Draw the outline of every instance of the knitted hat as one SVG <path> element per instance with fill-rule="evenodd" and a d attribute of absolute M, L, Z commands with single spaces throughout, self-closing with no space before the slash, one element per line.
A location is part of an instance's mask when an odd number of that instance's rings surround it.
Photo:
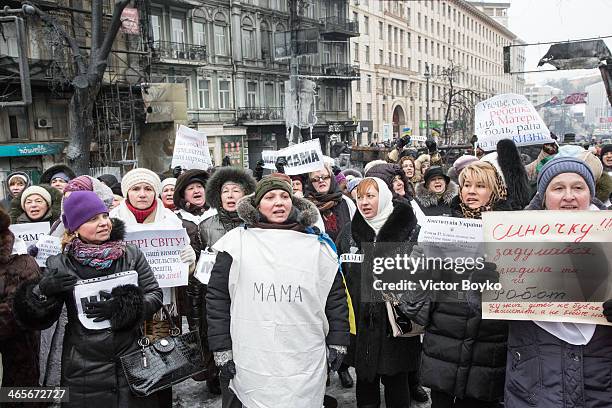
<path fill-rule="evenodd" d="M 21 196 L 21 207 L 24 208 L 25 200 L 30 196 L 34 194 L 40 195 L 46 202 L 50 208 L 52 203 L 52 198 L 50 193 L 44 188 L 39 186 L 31 186 L 24 190 Z"/>
<path fill-rule="evenodd" d="M 67 230 L 71 232 L 75 231 L 83 224 L 92 218 L 99 214 L 108 213 L 109 211 L 107 207 L 97 195 L 91 191 L 75 191 L 68 196 L 64 201 L 62 221 Z"/>
<path fill-rule="evenodd" d="M 346 177 L 343 173 L 339 172 L 335 177 L 337 183 L 340 184 L 343 182 L 346 182 Z"/>
<path fill-rule="evenodd" d="M 21 179 L 25 185 L 27 187 L 30 183 L 30 179 L 26 172 L 14 172 L 10 174 L 9 175 L 7 179 L 7 185 L 11 186 L 10 185 L 11 181 L 16 178 Z"/>
<path fill-rule="evenodd" d="M 595 183 L 593 174 L 587 164 L 581 160 L 570 157 L 556 157 L 543 166 L 537 178 L 537 190 L 539 195 L 543 197 L 548 186 L 552 179 L 558 175 L 564 173 L 575 173 L 579 175 L 584 179 L 588 186 L 592 197 L 595 195 Z"/>
<path fill-rule="evenodd" d="M 64 188 L 63 192 L 86 191 L 93 191 L 93 184 L 92 179 L 88 176 L 79 176 L 69 181 L 67 185 Z"/>
<path fill-rule="evenodd" d="M 478 161 L 478 157 L 471 155 L 463 155 L 455 160 L 453 167 L 454 168 L 457 175 L 462 171 L 465 167 L 473 162 Z"/>
<path fill-rule="evenodd" d="M 292 190 L 291 179 L 287 175 L 280 173 L 273 173 L 260 180 L 256 187 L 254 195 L 254 202 L 255 206 L 258 206 L 261 200 L 266 193 L 270 191 L 279 189 L 285 191 L 290 195 L 293 195 Z"/>
<path fill-rule="evenodd" d="M 51 181 L 55 179 L 59 178 L 65 181 L 65 182 L 69 182 L 70 181 L 70 177 L 64 172 L 61 171 L 56 173 L 51 176 Z"/>
<path fill-rule="evenodd" d="M 172 177 L 168 178 L 166 178 L 161 181 L 161 191 L 163 191 L 166 186 L 170 185 L 175 186 L 177 181 L 177 179 Z"/>
<path fill-rule="evenodd" d="M 128 196 L 128 191 L 135 185 L 141 183 L 146 183 L 150 185 L 153 189 L 157 197 L 161 192 L 161 182 L 158 175 L 152 171 L 148 169 L 144 168 L 136 168 L 126 173 L 121 182 L 121 188 L 123 196 L 126 197 Z"/>
<path fill-rule="evenodd" d="M 347 183 L 347 191 L 350 193 L 356 188 L 363 179 L 363 178 L 356 177 L 352 179 Z"/>
<path fill-rule="evenodd" d="M 446 182 L 446 184 L 449 184 L 450 180 L 450 178 L 446 175 L 441 167 L 437 166 L 433 166 L 433 167 L 428 168 L 424 176 L 424 185 L 427 187 L 430 181 L 435 177 L 443 177 Z"/>

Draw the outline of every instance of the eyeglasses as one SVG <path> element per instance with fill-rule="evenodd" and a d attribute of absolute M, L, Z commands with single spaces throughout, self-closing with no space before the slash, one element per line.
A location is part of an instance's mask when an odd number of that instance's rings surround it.
<path fill-rule="evenodd" d="M 330 176 L 317 176 L 315 177 L 310 179 L 311 183 L 318 183 L 329 180 L 330 178 Z"/>

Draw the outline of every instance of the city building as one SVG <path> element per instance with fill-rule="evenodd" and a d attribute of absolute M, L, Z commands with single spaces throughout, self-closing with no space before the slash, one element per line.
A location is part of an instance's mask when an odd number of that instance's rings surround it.
<path fill-rule="evenodd" d="M 524 95 L 535 107 L 549 101 L 556 96 L 562 98 L 564 93 L 563 90 L 547 85 L 527 84 L 525 87 Z"/>
<path fill-rule="evenodd" d="M 469 122 L 473 120 L 473 105 L 479 101 L 500 93 L 523 93 L 523 80 L 504 73 L 503 47 L 515 44 L 516 36 L 503 25 L 467 1 L 459 0 L 440 1 L 436 0 L 399 1 L 351 0 L 352 19 L 359 19 L 360 36 L 351 40 L 353 60 L 361 66 L 361 79 L 352 84 L 353 116 L 370 132 L 360 132 L 357 143 L 364 144 L 403 134 L 409 128 L 413 135 L 426 135 L 427 82 L 426 73 L 429 74 L 429 97 L 430 127 L 442 132 L 445 122 L 449 133 L 460 133 L 462 138 L 471 136 L 472 130 Z M 523 72 L 524 52 L 521 47 L 516 47 L 514 69 Z M 383 128 L 393 131 L 383 134 Z"/>
<path fill-rule="evenodd" d="M 600 82 L 587 86 L 584 91 L 588 93 L 587 102 L 585 106 L 585 124 L 591 131 L 593 136 L 607 136 L 612 135 L 612 108 L 608 100 L 606 90 L 603 82 Z"/>

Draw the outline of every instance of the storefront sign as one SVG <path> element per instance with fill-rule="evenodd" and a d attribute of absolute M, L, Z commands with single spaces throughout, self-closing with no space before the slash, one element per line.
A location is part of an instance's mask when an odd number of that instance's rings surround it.
<path fill-rule="evenodd" d="M 32 156 L 45 155 L 52 155 L 60 153 L 63 148 L 63 144 L 59 143 L 54 143 L 50 144 L 44 143 L 36 143 L 32 144 L 8 144 L 0 146 L 0 157 Z"/>

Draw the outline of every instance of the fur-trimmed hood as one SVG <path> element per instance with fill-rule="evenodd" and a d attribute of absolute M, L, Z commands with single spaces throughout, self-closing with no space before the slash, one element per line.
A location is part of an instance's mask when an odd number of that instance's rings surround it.
<path fill-rule="evenodd" d="M 76 175 L 72 169 L 66 165 L 60 164 L 61 165 L 56 165 L 49 168 L 42 173 L 40 180 L 40 184 L 51 184 L 51 177 L 55 174 L 61 172 L 65 173 L 70 179 L 75 179 Z"/>
<path fill-rule="evenodd" d="M 319 218 L 319 212 L 317 208 L 313 203 L 306 199 L 292 196 L 292 202 L 293 206 L 292 211 L 297 211 L 297 222 L 305 227 L 310 227 L 315 226 Z M 242 198 L 237 205 L 237 212 L 240 218 L 248 225 L 252 225 L 260 221 L 260 213 L 254 203 L 254 193 Z"/>
<path fill-rule="evenodd" d="M 112 228 L 110 236 L 109 241 L 124 241 L 126 234 L 126 224 L 121 219 L 115 218 L 111 218 Z"/>
<path fill-rule="evenodd" d="M 412 234 L 417 223 L 416 217 L 409 201 L 401 197 L 397 197 L 392 200 L 393 206 L 393 211 L 376 236 L 374 230 L 367 223 L 360 212 L 356 212 L 351 223 L 351 231 L 353 238 L 360 246 L 362 242 L 374 242 L 375 237 L 377 242 L 396 242 L 409 241 Z"/>
<path fill-rule="evenodd" d="M 436 206 L 438 205 L 438 196 L 434 193 L 430 191 L 425 187 L 424 182 L 422 182 L 416 185 L 416 198 L 422 206 L 426 208 Z M 458 185 L 454 182 L 450 181 L 441 197 L 443 201 L 443 203 L 450 206 L 451 203 L 454 197 L 458 195 L 459 189 Z"/>
<path fill-rule="evenodd" d="M 227 182 L 232 182 L 242 186 L 246 195 L 252 194 L 255 190 L 256 186 L 256 181 L 246 170 L 236 167 L 222 167 L 216 169 L 206 183 L 206 203 L 211 207 L 217 209 L 222 208 L 221 199 L 221 192 L 223 184 Z"/>
<path fill-rule="evenodd" d="M 50 210 L 45 217 L 37 222 L 41 222 L 48 221 L 52 224 L 61 217 L 61 213 L 62 193 L 55 188 L 48 185 L 39 184 L 39 187 L 42 187 L 50 193 L 52 201 L 50 208 Z M 24 210 L 21 206 L 21 200 L 22 192 L 11 201 L 10 216 L 13 223 L 27 223 L 32 222 L 27 217 Z"/>

